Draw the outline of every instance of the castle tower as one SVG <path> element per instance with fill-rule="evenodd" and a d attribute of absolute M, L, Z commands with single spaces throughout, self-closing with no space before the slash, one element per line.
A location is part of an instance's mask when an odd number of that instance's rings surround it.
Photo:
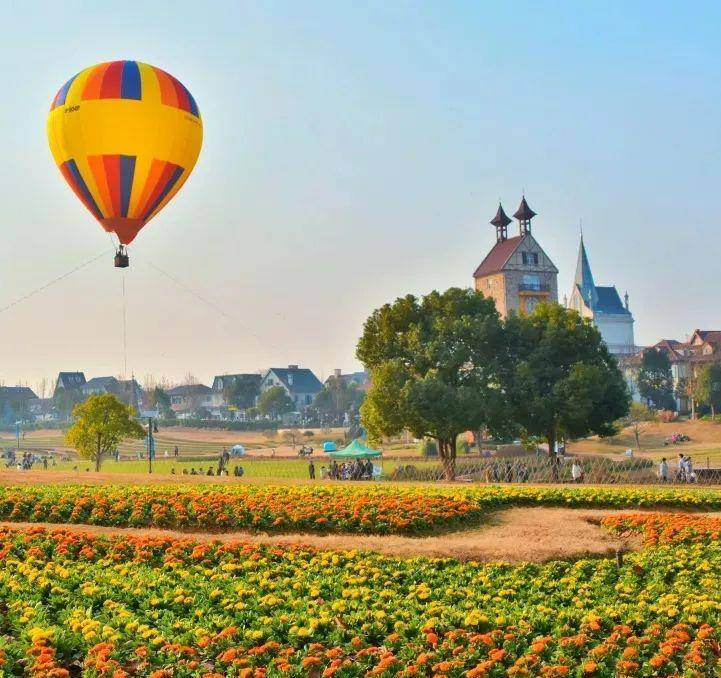
<path fill-rule="evenodd" d="M 581 236 L 573 287 L 570 298 L 569 307 L 577 311 L 582 317 L 589 318 L 599 330 L 603 339 L 611 353 L 622 355 L 636 353 L 633 330 L 634 320 L 629 308 L 628 296 L 626 292 L 623 303 L 615 286 L 597 286 L 594 281 L 584 242 Z"/>
<path fill-rule="evenodd" d="M 519 221 L 519 235 L 508 238 L 507 227 L 511 222 L 500 204 L 496 216 L 489 222 L 496 228 L 496 243 L 474 272 L 475 289 L 493 299 L 500 314 L 505 317 L 512 312 L 531 312 L 537 304 L 550 301 L 556 302 L 558 298 L 557 289 L 557 269 L 535 239 L 531 232 L 531 220 L 537 215 L 529 206 L 524 196 L 519 207 L 514 216 Z"/>

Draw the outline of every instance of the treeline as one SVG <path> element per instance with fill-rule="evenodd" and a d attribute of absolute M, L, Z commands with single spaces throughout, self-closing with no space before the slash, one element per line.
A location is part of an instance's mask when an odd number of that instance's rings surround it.
<path fill-rule="evenodd" d="M 417 437 L 435 438 L 447 479 L 454 479 L 458 435 L 465 431 L 481 431 L 501 439 L 515 436 L 547 443 L 549 455 L 555 454 L 557 440 L 595 434 L 606 436 L 615 433 L 614 422 L 628 413 L 630 395 L 624 379 L 595 326 L 578 314 L 557 304 L 539 304 L 532 313 L 501 318 L 492 300 L 471 289 L 451 288 L 444 292 L 435 291 L 420 299 L 409 295 L 377 309 L 366 321 L 356 355 L 371 373 L 371 387 L 361 408 L 361 420 L 370 437 L 378 439 L 409 430 Z"/>

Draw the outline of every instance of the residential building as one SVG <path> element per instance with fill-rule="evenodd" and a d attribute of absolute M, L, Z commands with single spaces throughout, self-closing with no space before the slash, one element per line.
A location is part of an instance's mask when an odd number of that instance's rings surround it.
<path fill-rule="evenodd" d="M 574 282 L 568 306 L 579 313 L 582 317 L 590 319 L 598 329 L 610 352 L 616 354 L 634 354 L 638 352 L 634 339 L 634 320 L 629 308 L 629 295 L 625 292 L 623 304 L 615 286 L 599 286 L 595 285 L 582 235 L 581 236 Z"/>
<path fill-rule="evenodd" d="M 79 391 L 87 381 L 83 372 L 60 372 L 56 381 L 54 392 L 54 397 L 63 391 Z"/>
<path fill-rule="evenodd" d="M 691 412 L 691 402 L 682 393 L 683 381 L 696 377 L 700 367 L 707 364 L 721 361 L 721 331 L 696 329 L 685 343 L 674 339 L 663 339 L 652 346 L 641 349 L 634 355 L 623 356 L 619 357 L 619 365 L 632 389 L 633 399 L 641 400 L 636 384 L 643 357 L 643 351 L 652 348 L 665 352 L 669 360 L 674 386 L 677 411 L 683 414 Z"/>
<path fill-rule="evenodd" d="M 234 404 L 227 402 L 227 395 L 228 391 L 239 387 L 247 397 L 245 403 L 240 403 L 247 408 L 255 405 L 260 391 L 262 375 L 258 373 L 247 373 L 245 374 L 228 374 L 215 376 L 213 382 L 212 389 L 218 398 L 218 405 L 232 406 Z"/>
<path fill-rule="evenodd" d="M 533 236 L 531 223 L 536 214 L 529 206 L 524 196 L 518 209 L 513 215 L 519 225 L 519 232 L 517 236 L 508 237 L 508 225 L 512 223 L 500 204 L 496 216 L 489 222 L 496 228 L 496 243 L 474 272 L 475 289 L 494 300 L 498 311 L 503 318 L 512 312 L 531 313 L 536 305 L 543 302 L 554 302 L 558 300 L 557 283 L 558 270 Z"/>
<path fill-rule="evenodd" d="M 261 383 L 261 393 L 275 386 L 282 386 L 291 399 L 299 410 L 312 404 L 315 397 L 322 389 L 323 385 L 311 370 L 306 368 L 301 368 L 297 365 L 290 365 L 286 368 L 270 368 L 263 377 Z"/>
<path fill-rule="evenodd" d="M 202 384 L 180 385 L 167 391 L 170 401 L 171 408 L 179 419 L 192 418 L 201 408 L 209 411 L 214 405 L 214 398 L 216 395 L 210 387 Z"/>
<path fill-rule="evenodd" d="M 87 381 L 81 388 L 82 393 L 86 396 L 109 393 L 114 395 L 126 404 L 132 406 L 138 413 L 142 408 L 143 393 L 142 389 L 138 383 L 134 378 L 129 380 L 120 380 L 111 376 L 95 377 Z"/>

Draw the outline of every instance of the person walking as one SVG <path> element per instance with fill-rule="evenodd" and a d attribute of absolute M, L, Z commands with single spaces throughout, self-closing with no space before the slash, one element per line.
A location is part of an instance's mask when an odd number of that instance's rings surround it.
<path fill-rule="evenodd" d="M 583 479 L 583 470 L 581 466 L 578 461 L 574 459 L 572 466 L 571 471 L 573 482 L 577 483 L 581 483 Z"/>
<path fill-rule="evenodd" d="M 666 457 L 663 457 L 659 465 L 658 474 L 659 480 L 663 483 L 668 482 L 669 478 L 669 468 Z"/>
<path fill-rule="evenodd" d="M 315 479 L 315 468 L 312 458 L 309 462 L 308 468 L 309 476 L 310 479 L 313 480 Z"/>

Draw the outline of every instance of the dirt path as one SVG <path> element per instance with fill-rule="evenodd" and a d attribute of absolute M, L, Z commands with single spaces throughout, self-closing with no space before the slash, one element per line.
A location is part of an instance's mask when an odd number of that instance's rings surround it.
<path fill-rule="evenodd" d="M 96 534 L 124 534 L 178 538 L 190 538 L 201 541 L 219 540 L 223 542 L 240 541 L 269 544 L 304 544 L 323 549 L 344 550 L 358 549 L 376 551 L 387 555 L 404 556 L 451 557 L 463 560 L 527 562 L 542 562 L 547 560 L 576 558 L 587 555 L 610 556 L 619 548 L 631 549 L 638 548 L 639 540 L 618 539 L 597 525 L 602 517 L 624 511 L 586 510 L 551 508 L 515 508 L 496 513 L 486 525 L 477 529 L 421 538 L 393 536 L 333 535 L 292 534 L 272 535 L 237 532 L 218 534 L 152 529 L 104 527 L 84 525 L 61 525 L 46 523 L 22 523 L 0 522 L 0 526 L 20 529 L 38 525 L 52 530 L 60 528 L 78 532 Z"/>

